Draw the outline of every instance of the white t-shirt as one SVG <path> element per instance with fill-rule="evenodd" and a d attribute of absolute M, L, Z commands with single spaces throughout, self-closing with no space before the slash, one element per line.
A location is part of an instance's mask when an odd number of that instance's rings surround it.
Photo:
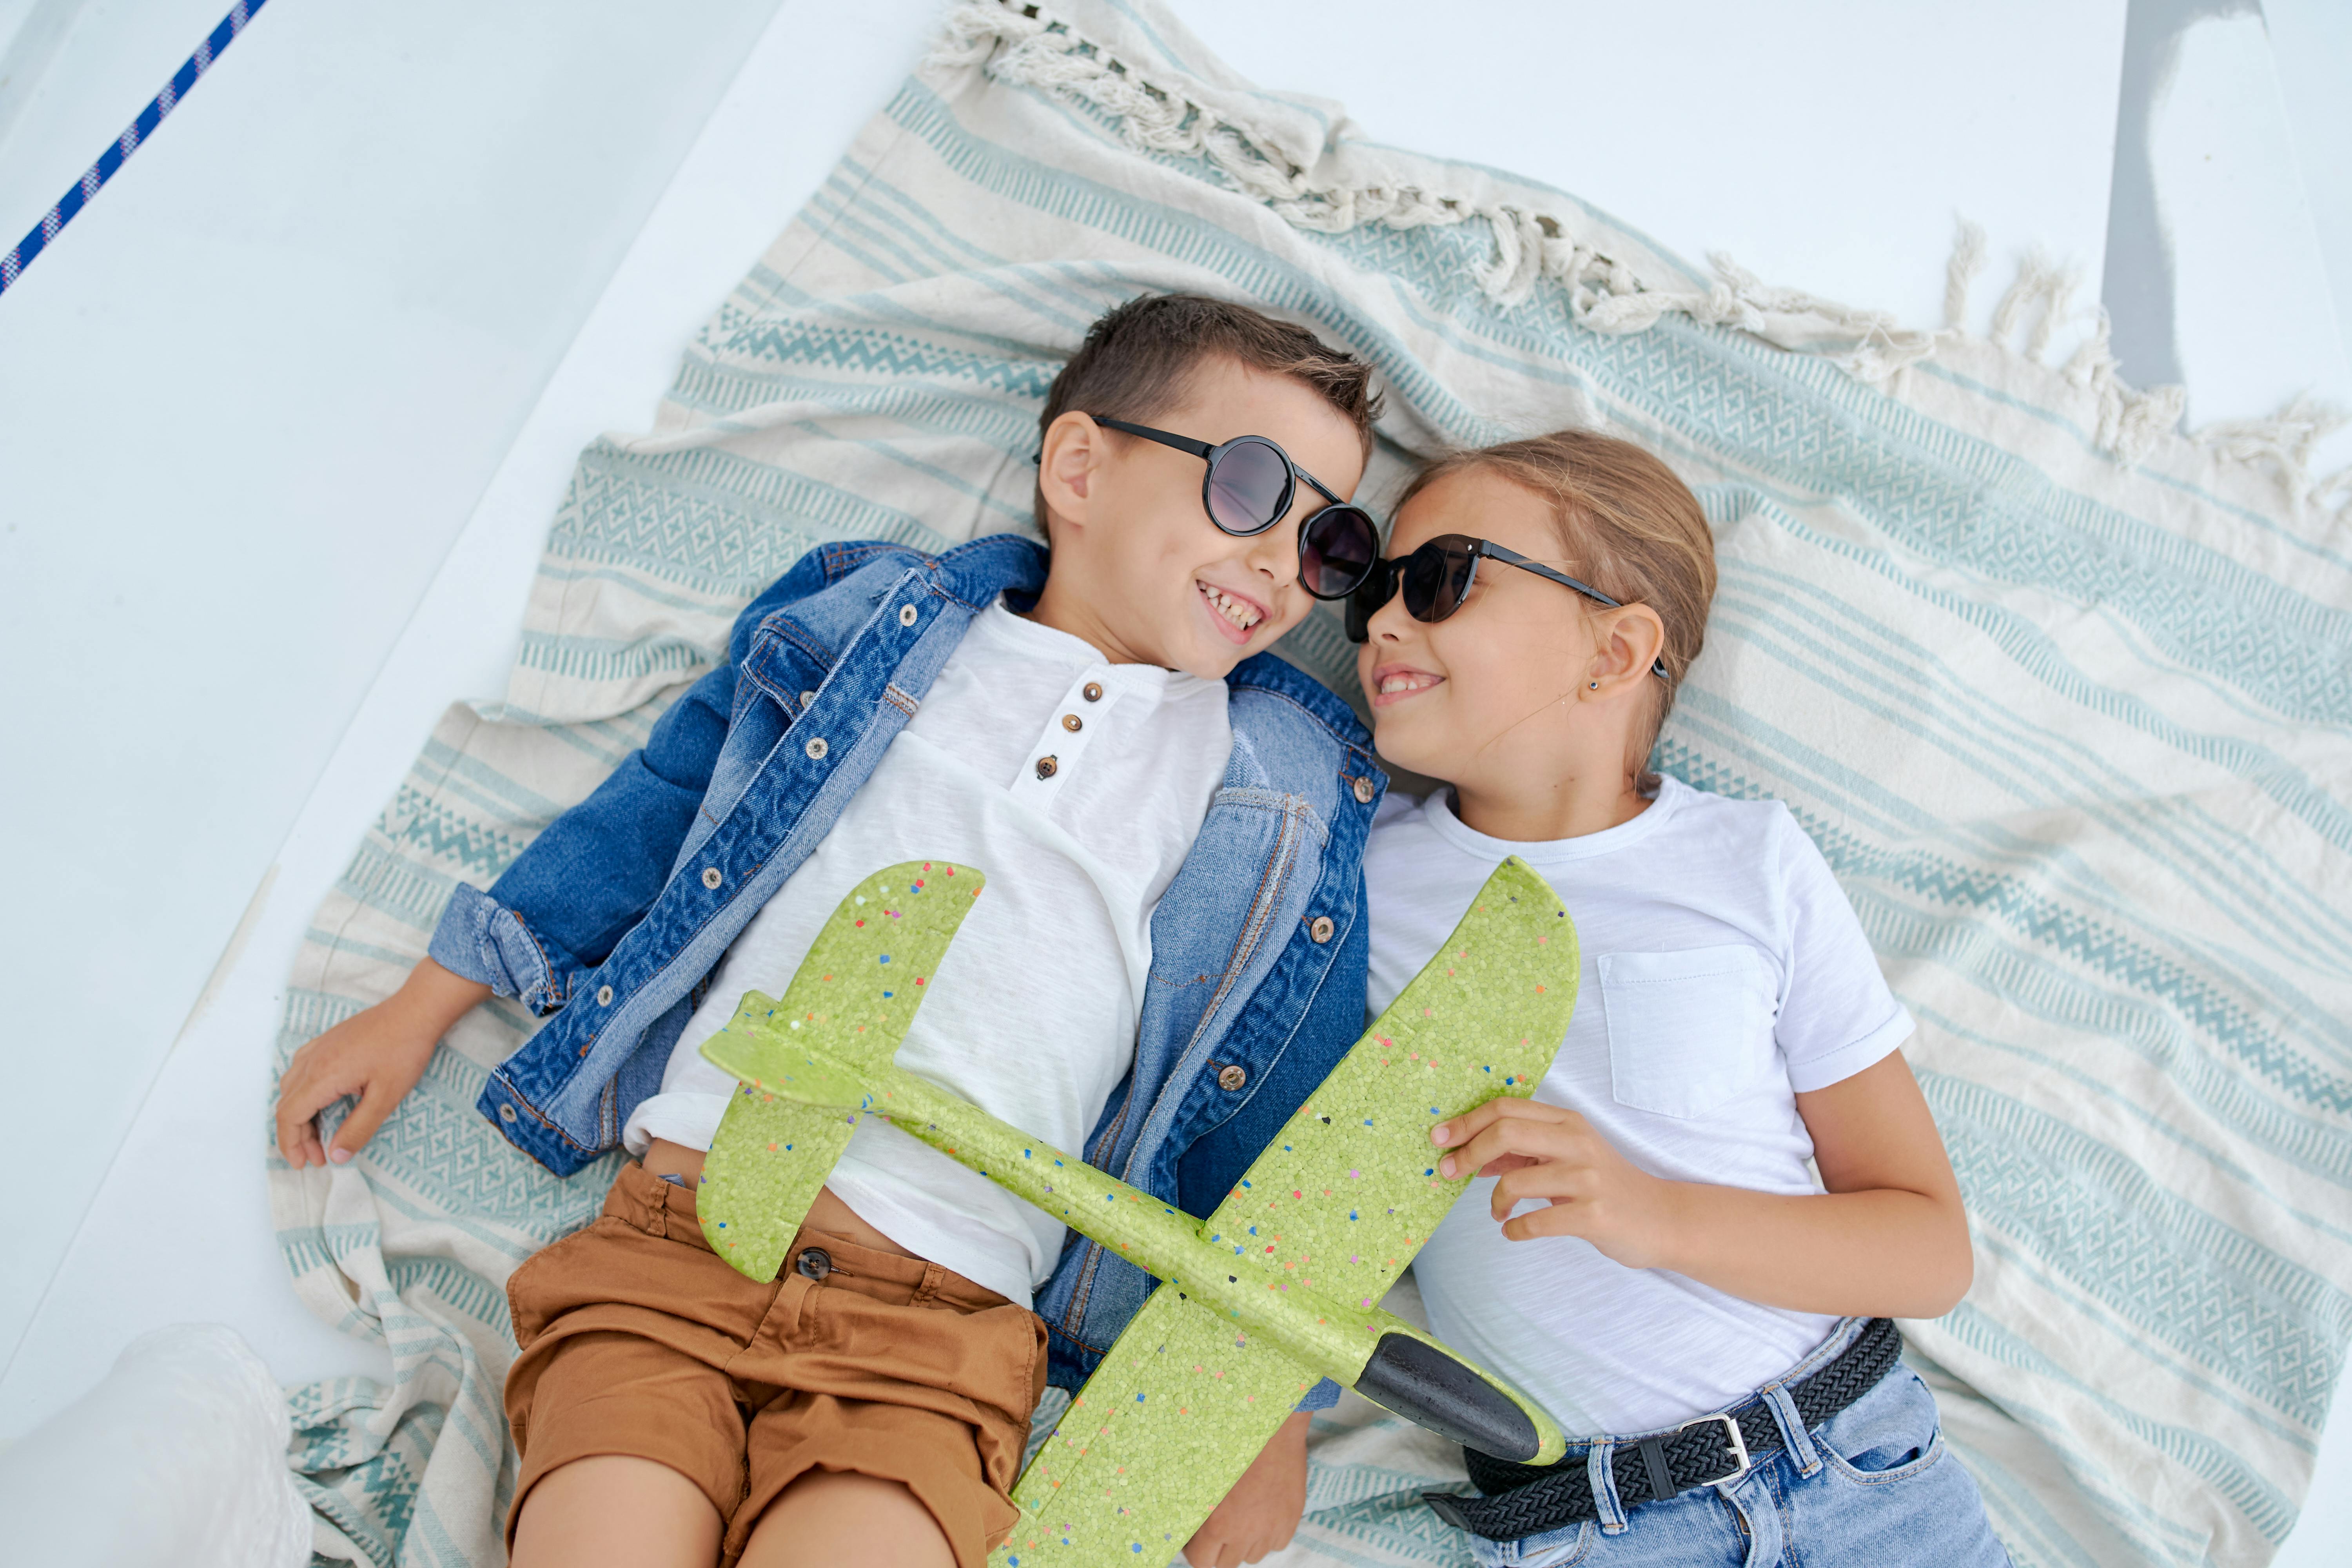
<path fill-rule="evenodd" d="M 872 872 L 907 859 L 942 858 L 978 868 L 989 882 L 938 966 L 896 1063 L 1031 1134 L 1065 1149 L 1079 1148 L 1130 1063 L 1150 963 L 1150 914 L 1196 838 L 1233 744 L 1223 683 L 1151 667 L 1108 664 L 1081 638 L 1019 618 L 998 604 L 977 616 L 916 712 L 818 847 L 738 937 L 673 1052 L 659 1093 L 639 1105 L 624 1130 L 625 1146 L 640 1155 L 655 1136 L 707 1151 L 734 1081 L 698 1055 L 699 1045 L 731 1018 L 745 990 L 781 994 L 840 900 Z M 854 1211 L 902 1247 L 1024 1305 L 1050 1273 L 1065 1237 L 1063 1225 L 897 1129 L 871 1119 L 861 1121 L 827 1184 Z"/>
<path fill-rule="evenodd" d="M 1792 1097 L 1838 1082 L 1895 1051 L 1914 1026 L 1887 988 L 1853 910 L 1817 849 L 1783 805 L 1707 795 L 1666 778 L 1654 803 L 1627 824 L 1578 838 L 1517 844 L 1474 832 L 1453 814 L 1447 795 L 1384 803 L 1367 848 L 1371 1007 L 1384 1008 L 1437 950 L 1499 860 L 1517 854 L 1549 882 L 1577 924 L 1582 963 L 1578 1005 L 1559 1053 L 1534 1098 L 1579 1111 L 1632 1164 L 1658 1177 L 1793 1194 L 1820 1191 L 1808 1165 L 1813 1148 Z M 1785 1370 L 1825 1338 L 1835 1318 L 1751 1303 L 1670 1271 L 1628 1269 L 1578 1237 L 1507 1241 L 1489 1213 L 1491 1181 L 1475 1180 L 1419 1254 L 1413 1270 L 1437 1335 L 1512 1380 L 1576 1436 L 1628 1435 L 1661 1428 L 1720 1407 Z"/>

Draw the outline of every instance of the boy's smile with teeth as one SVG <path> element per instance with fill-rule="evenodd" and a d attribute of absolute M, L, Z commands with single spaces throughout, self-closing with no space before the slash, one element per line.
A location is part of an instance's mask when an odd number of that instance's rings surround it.
<path fill-rule="evenodd" d="M 1196 586 L 1213 612 L 1245 637 L 1265 616 L 1265 610 L 1255 602 L 1227 592 L 1203 581 L 1196 580 Z"/>

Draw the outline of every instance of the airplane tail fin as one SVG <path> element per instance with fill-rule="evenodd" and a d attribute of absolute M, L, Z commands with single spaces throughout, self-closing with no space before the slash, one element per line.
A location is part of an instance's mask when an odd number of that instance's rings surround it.
<path fill-rule="evenodd" d="M 719 1256 L 751 1279 L 772 1279 L 811 1203 L 831 1173 L 866 1105 L 858 1068 L 889 1064 L 928 989 L 931 974 L 986 879 L 979 871 L 945 861 L 912 861 L 875 872 L 846 895 L 820 932 L 780 1000 L 748 991 L 730 1023 L 699 1047 L 702 1056 L 740 1080 L 706 1162 L 697 1205 L 705 1234 Z"/>

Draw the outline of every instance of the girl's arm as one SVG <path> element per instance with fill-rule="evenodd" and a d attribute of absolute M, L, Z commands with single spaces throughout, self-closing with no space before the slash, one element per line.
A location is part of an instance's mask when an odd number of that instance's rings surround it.
<path fill-rule="evenodd" d="M 1748 1300 L 1800 1310 L 1850 1316 L 1937 1317 L 1958 1303 L 1972 1279 L 1972 1256 L 1958 1188 L 1924 1098 L 1899 1052 L 1835 1084 L 1795 1098 L 1811 1137 L 1825 1193 L 1792 1196 L 1654 1177 L 1633 1167 L 1576 1111 L 1528 1100 L 1500 1099 L 1432 1130 L 1433 1142 L 1455 1150 L 1439 1166 L 1448 1178 L 1465 1168 L 1497 1176 L 1491 1209 L 1511 1240 L 1575 1235 L 1627 1268 L 1670 1269 Z M 1529 1199 L 1549 1201 L 1548 1207 L 1507 1219 L 1515 1206 Z"/>

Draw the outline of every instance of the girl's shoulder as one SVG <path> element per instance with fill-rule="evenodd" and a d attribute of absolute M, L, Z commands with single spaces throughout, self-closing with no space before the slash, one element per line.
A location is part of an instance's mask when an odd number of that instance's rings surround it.
<path fill-rule="evenodd" d="M 1660 826 L 1668 831 L 1709 837 L 1718 848 L 1783 851 L 1792 839 L 1811 843 L 1791 810 L 1778 798 L 1734 796 L 1700 789 L 1666 775 L 1652 809 L 1665 808 L 1666 814 Z"/>

